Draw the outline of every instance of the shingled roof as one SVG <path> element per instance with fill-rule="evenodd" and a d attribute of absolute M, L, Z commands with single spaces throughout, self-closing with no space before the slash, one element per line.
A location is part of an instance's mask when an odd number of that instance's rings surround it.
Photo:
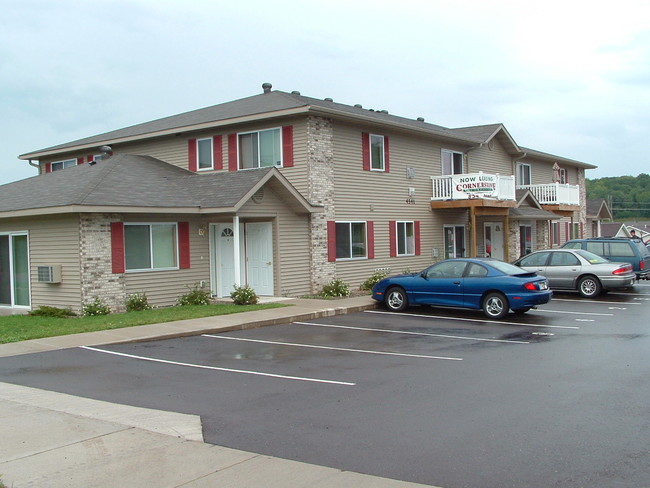
<path fill-rule="evenodd" d="M 32 214 L 72 211 L 82 212 L 93 211 L 109 211 L 134 212 L 143 210 L 165 212 L 232 212 L 245 203 L 255 191 L 268 182 L 285 198 L 296 211 L 304 213 L 315 211 L 317 207 L 310 205 L 281 174 L 276 168 L 253 169 L 244 171 L 197 174 L 151 157 L 120 154 L 94 164 L 83 164 L 61 171 L 52 172 L 0 186 L 0 213 L 27 211 Z"/>

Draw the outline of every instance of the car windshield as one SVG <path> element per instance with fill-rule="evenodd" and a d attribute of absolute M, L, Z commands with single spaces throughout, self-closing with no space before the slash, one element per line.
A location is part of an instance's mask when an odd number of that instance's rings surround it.
<path fill-rule="evenodd" d="M 576 250 L 575 252 L 592 264 L 600 264 L 610 262 L 609 260 L 591 252 L 584 250 Z"/>
<path fill-rule="evenodd" d="M 486 263 L 490 266 L 506 274 L 511 275 L 516 275 L 524 273 L 528 273 L 521 268 L 511 264 L 502 261 L 494 260 L 495 261 L 490 261 Z"/>

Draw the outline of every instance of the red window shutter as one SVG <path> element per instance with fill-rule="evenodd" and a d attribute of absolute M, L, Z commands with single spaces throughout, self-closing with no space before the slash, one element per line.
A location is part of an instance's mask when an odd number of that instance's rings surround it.
<path fill-rule="evenodd" d="M 584 238 L 584 225 L 581 221 L 580 226 L 580 238 Z"/>
<path fill-rule="evenodd" d="M 213 138 L 213 169 L 218 170 L 223 170 L 223 149 L 222 136 L 218 135 Z"/>
<path fill-rule="evenodd" d="M 294 167 L 293 142 L 293 126 L 282 126 L 282 137 L 283 159 L 283 167 Z"/>
<path fill-rule="evenodd" d="M 112 273 L 125 273 L 125 256 L 124 233 L 124 224 L 121 222 L 114 222 L 110 224 L 111 232 L 111 242 L 112 264 Z"/>
<path fill-rule="evenodd" d="M 362 132 L 362 149 L 363 171 L 370 171 L 370 144 L 369 133 L 366 132 Z"/>
<path fill-rule="evenodd" d="M 190 243 L 189 222 L 178 222 L 179 256 L 179 269 L 189 269 L 191 264 L 190 257 Z"/>
<path fill-rule="evenodd" d="M 51 163 L 46 163 L 45 168 L 45 173 L 51 173 L 52 171 Z"/>
<path fill-rule="evenodd" d="M 374 221 L 367 221 L 367 230 L 368 252 L 368 259 L 375 259 L 374 238 Z"/>
<path fill-rule="evenodd" d="M 386 136 L 384 136 L 384 170 L 385 172 L 389 172 L 390 168 L 389 159 L 389 138 Z"/>
<path fill-rule="evenodd" d="M 421 254 L 421 250 L 420 229 L 420 221 L 415 221 L 414 224 L 414 229 L 415 251 L 415 255 L 419 255 Z"/>
<path fill-rule="evenodd" d="M 77 160 L 77 164 L 79 165 L 84 164 L 85 160 L 85 158 L 83 157 L 78 157 Z"/>
<path fill-rule="evenodd" d="M 396 221 L 389 221 L 389 241 L 390 257 L 397 257 L 397 244 Z"/>
<path fill-rule="evenodd" d="M 336 221 L 327 221 L 327 235 L 328 261 L 332 262 L 336 261 Z"/>
<path fill-rule="evenodd" d="M 197 147 L 196 140 L 197 139 L 193 138 L 188 140 L 188 167 L 189 171 L 196 172 L 197 170 Z"/>
<path fill-rule="evenodd" d="M 238 156 L 237 147 L 237 134 L 228 134 L 228 171 L 237 171 L 238 167 L 237 154 Z"/>
<path fill-rule="evenodd" d="M 92 162 L 94 159 L 94 155 L 87 155 L 86 158 L 86 162 Z"/>

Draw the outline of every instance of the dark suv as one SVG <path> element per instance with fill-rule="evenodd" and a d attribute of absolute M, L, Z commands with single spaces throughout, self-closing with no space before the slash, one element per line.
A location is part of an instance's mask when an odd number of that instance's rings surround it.
<path fill-rule="evenodd" d="M 638 279 L 650 279 L 650 252 L 640 239 L 620 238 L 611 238 L 595 237 L 597 238 L 579 239 L 574 239 L 566 242 L 562 247 L 572 249 L 584 249 L 598 255 L 615 262 L 626 262 L 632 264 L 634 270 Z"/>

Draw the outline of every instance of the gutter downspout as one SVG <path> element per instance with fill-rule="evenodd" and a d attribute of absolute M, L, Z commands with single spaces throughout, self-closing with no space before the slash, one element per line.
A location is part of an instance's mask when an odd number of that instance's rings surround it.
<path fill-rule="evenodd" d="M 39 168 L 40 171 L 40 163 L 33 163 L 31 159 L 29 159 L 28 162 L 29 165 L 36 168 Z"/>
<path fill-rule="evenodd" d="M 483 147 L 485 143 L 480 143 L 476 145 L 469 148 L 465 151 L 463 152 L 463 156 L 465 161 L 467 173 L 472 173 L 469 169 L 469 154 L 470 152 Z"/>

